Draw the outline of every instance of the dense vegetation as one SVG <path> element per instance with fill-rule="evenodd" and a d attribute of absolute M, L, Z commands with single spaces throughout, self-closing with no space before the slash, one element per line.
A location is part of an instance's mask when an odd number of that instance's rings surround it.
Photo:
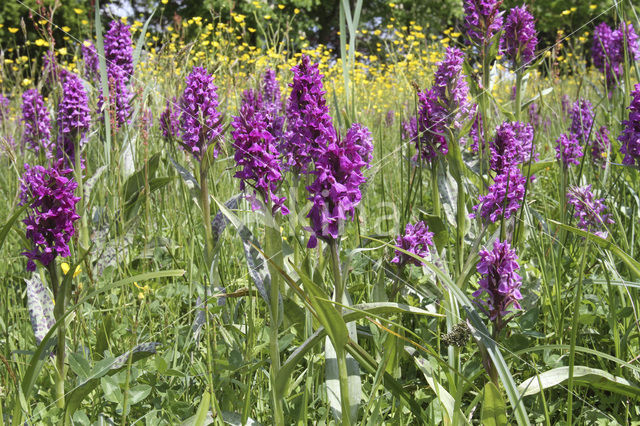
<path fill-rule="evenodd" d="M 2 3 L 0 37 L 0 203 L 0 277 L 0 423 L 5 424 L 337 424 L 636 424 L 640 419 L 640 328 L 638 238 L 640 139 L 640 22 L 632 1 L 593 3 L 532 2 L 526 6 L 491 0 L 452 1 L 437 9 L 449 25 L 439 28 L 427 2 L 341 2 L 319 13 L 325 2 L 294 0 L 281 3 L 228 2 L 133 4 L 145 17 L 113 20 L 97 5 L 67 2 L 52 15 L 47 7 L 31 10 L 26 44 L 18 17 L 29 16 L 28 3 Z"/>

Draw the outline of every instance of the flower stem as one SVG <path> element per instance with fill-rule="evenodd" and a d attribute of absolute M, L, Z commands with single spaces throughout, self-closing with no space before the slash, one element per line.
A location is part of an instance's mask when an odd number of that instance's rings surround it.
<path fill-rule="evenodd" d="M 55 386 L 56 396 L 56 406 L 64 410 L 65 404 L 65 340 L 66 328 L 63 317 L 65 309 L 65 285 L 60 285 L 56 268 L 56 263 L 54 259 L 48 264 L 47 269 L 50 277 L 52 288 L 56 289 L 54 315 L 56 322 L 61 321 L 57 331 L 56 366 Z"/>
<path fill-rule="evenodd" d="M 345 348 L 334 345 L 337 359 L 339 376 L 340 390 L 342 413 L 342 425 L 351 425 L 351 407 L 349 397 L 349 387 Z M 329 243 L 332 269 L 334 280 L 334 300 L 336 303 L 336 308 L 341 316 L 342 314 L 342 309 L 344 290 L 344 284 L 342 279 L 338 248 L 338 242 L 332 239 Z"/>
<path fill-rule="evenodd" d="M 523 76 L 521 71 L 516 71 L 516 82 L 515 105 L 515 120 L 520 121 L 521 112 L 522 86 L 522 80 Z"/>
<path fill-rule="evenodd" d="M 580 267 L 578 281 L 574 301 L 574 312 L 571 330 L 571 334 L 569 358 L 568 393 L 567 408 L 567 425 L 572 425 L 572 416 L 574 373 L 575 351 L 577 336 L 577 330 L 580 318 L 579 311 L 581 301 L 583 280 L 585 263 L 590 246 L 588 242 L 582 253 L 582 257 Z"/>
<path fill-rule="evenodd" d="M 284 263 L 282 251 L 282 238 L 278 221 L 271 213 L 271 206 L 267 205 L 264 211 L 266 240 L 265 249 L 266 255 L 279 267 L 277 268 L 270 263 L 268 265 L 271 278 L 271 285 L 269 290 L 271 319 L 270 328 L 270 344 L 271 366 L 270 377 L 273 405 L 273 422 L 277 425 L 284 425 L 284 417 L 282 401 L 282 396 L 277 392 L 276 383 L 280 368 L 280 354 L 278 340 L 280 319 L 279 314 L 280 276 L 278 268 L 283 269 Z"/>
<path fill-rule="evenodd" d="M 207 275 L 209 274 L 209 270 L 213 259 L 213 237 L 211 227 L 211 220 L 210 205 L 207 176 L 209 168 L 208 155 L 204 155 L 200 167 L 200 200 L 203 220 L 205 239 L 205 258 Z"/>

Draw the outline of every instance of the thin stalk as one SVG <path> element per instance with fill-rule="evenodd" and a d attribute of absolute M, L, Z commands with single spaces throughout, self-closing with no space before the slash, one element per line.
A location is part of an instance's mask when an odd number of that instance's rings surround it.
<path fill-rule="evenodd" d="M 123 401 L 122 418 L 121 422 L 122 426 L 126 426 L 129 398 L 129 390 L 131 378 L 131 371 L 133 360 L 133 354 L 130 354 L 128 358 L 126 375 L 125 386 L 123 394 Z M 134 320 L 132 342 L 134 342 L 134 346 L 137 339 L 137 335 L 138 319 L 142 310 L 144 306 L 144 300 L 143 300 L 138 311 Z"/>
<path fill-rule="evenodd" d="M 339 375 L 340 391 L 342 411 L 342 425 L 351 425 L 351 415 L 350 410 L 348 374 L 346 360 L 346 355 L 345 348 L 336 346 L 335 349 L 337 358 Z M 344 284 L 342 279 L 338 248 L 338 242 L 332 239 L 329 244 L 334 282 L 334 300 L 336 303 L 336 308 L 341 316 L 342 314 L 342 309 L 344 289 Z"/>
<path fill-rule="evenodd" d="M 480 115 L 482 120 L 481 129 L 479 129 L 479 133 L 481 136 L 479 146 L 480 170 L 480 176 L 483 183 L 483 190 L 487 187 L 484 175 L 485 167 L 488 163 L 487 149 L 484 148 L 484 143 L 487 139 L 486 130 L 487 126 L 489 98 L 488 92 L 490 84 L 490 59 L 487 53 L 488 48 L 487 44 L 483 41 L 482 50 L 482 92 L 480 98 Z"/>
<path fill-rule="evenodd" d="M 568 394 L 567 407 L 567 425 L 571 425 L 572 423 L 573 388 L 574 382 L 574 376 L 575 351 L 577 336 L 577 329 L 579 325 L 579 311 L 581 300 L 584 269 L 587 256 L 590 246 L 587 241 L 587 246 L 583 249 L 578 280 L 574 301 L 574 312 L 571 330 L 571 334 L 569 358 Z"/>
<path fill-rule="evenodd" d="M 200 194 L 200 200 L 203 220 L 205 239 L 205 258 L 207 275 L 209 274 L 209 270 L 213 259 L 213 239 L 211 227 L 211 220 L 210 205 L 207 176 L 209 167 L 208 155 L 205 152 L 200 165 L 200 185 L 201 189 Z"/>
<path fill-rule="evenodd" d="M 84 198 L 84 184 L 81 164 L 80 145 L 80 138 L 76 136 L 75 144 L 74 173 L 77 184 L 78 197 L 80 198 L 80 202 L 78 204 L 79 209 L 78 214 L 81 218 L 80 235 L 80 242 L 83 250 L 87 250 L 90 244 L 89 239 L 87 216 L 86 212 L 87 202 Z"/>
<path fill-rule="evenodd" d="M 516 77 L 515 110 L 515 120 L 520 121 L 521 112 L 522 86 L 522 80 L 523 78 L 522 71 L 518 70 L 516 73 Z"/>
<path fill-rule="evenodd" d="M 440 217 L 441 213 L 441 209 L 438 188 L 437 166 L 437 162 L 435 158 L 431 165 L 431 182 L 432 186 L 431 191 L 432 200 L 434 215 Z"/>
<path fill-rule="evenodd" d="M 47 268 L 50 277 L 52 288 L 56 289 L 55 303 L 54 310 L 54 315 L 56 322 L 61 321 L 57 331 L 56 366 L 55 386 L 56 394 L 56 404 L 58 408 L 64 409 L 65 405 L 65 342 L 66 327 L 63 318 L 65 307 L 65 291 L 64 286 L 59 284 L 59 280 L 56 268 L 55 260 L 50 262 Z"/>
<path fill-rule="evenodd" d="M 271 279 L 271 285 L 269 290 L 270 296 L 270 312 L 271 316 L 270 331 L 270 345 L 271 365 L 270 378 L 273 403 L 273 408 L 274 424 L 279 425 L 284 425 L 283 398 L 276 392 L 276 380 L 281 366 L 278 339 L 280 318 L 279 317 L 279 299 L 281 283 L 280 275 L 277 268 L 284 269 L 284 263 L 282 251 L 282 239 L 278 220 L 271 215 L 271 207 L 268 203 L 265 208 L 265 231 L 266 237 L 265 252 L 268 258 L 273 260 L 278 268 L 268 263 Z"/>

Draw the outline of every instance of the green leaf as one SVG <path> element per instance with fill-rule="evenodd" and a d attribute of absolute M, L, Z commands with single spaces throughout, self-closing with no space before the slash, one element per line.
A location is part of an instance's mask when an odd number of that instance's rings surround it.
<path fill-rule="evenodd" d="M 600 237 L 589 232 L 549 219 L 549 222 L 553 223 L 564 229 L 581 236 L 584 237 L 593 242 L 603 249 L 611 251 L 615 255 L 627 265 L 631 271 L 636 277 L 640 277 L 640 262 L 637 261 L 618 246 L 611 241 Z"/>
<path fill-rule="evenodd" d="M 129 403 L 132 405 L 139 403 L 143 400 L 150 394 L 152 389 L 151 386 L 145 384 L 141 384 L 133 387 L 129 389 L 130 398 Z"/>
<path fill-rule="evenodd" d="M 615 376 L 603 370 L 582 366 L 574 366 L 573 375 L 573 382 L 576 384 L 590 387 L 637 399 L 640 399 L 640 388 L 623 378 Z M 534 395 L 538 393 L 542 390 L 548 389 L 568 381 L 569 375 L 569 366 L 563 366 L 542 373 L 538 376 L 534 376 L 526 380 L 518 386 L 518 390 L 525 396 Z"/>
<path fill-rule="evenodd" d="M 168 270 L 166 271 L 159 271 L 141 274 L 123 279 L 95 290 L 84 297 L 66 311 L 50 329 L 36 349 L 32 356 L 26 371 L 21 382 L 21 398 L 24 402 L 22 405 L 26 404 L 33 390 L 37 378 L 41 370 L 48 355 L 56 342 L 55 335 L 56 330 L 65 319 L 86 302 L 103 293 L 136 282 L 142 282 L 147 280 L 165 277 L 175 277 L 184 275 L 185 270 Z"/>
<path fill-rule="evenodd" d="M 103 39 L 100 2 L 96 0 L 95 5 L 95 14 L 94 19 L 96 39 L 96 50 L 99 60 L 100 88 L 104 98 L 105 105 L 109 105 L 109 91 L 107 69 L 107 67 Z M 110 164 L 111 147 L 112 143 L 111 136 L 111 131 L 110 108 L 103 108 L 104 112 L 105 139 L 104 148 L 106 164 Z"/>
<path fill-rule="evenodd" d="M 206 390 L 203 395 L 202 399 L 199 405 L 193 424 L 195 426 L 201 426 L 205 425 L 206 420 L 209 413 L 210 401 L 210 393 Z"/>
<path fill-rule="evenodd" d="M 7 237 L 9 232 L 17 220 L 23 212 L 27 209 L 28 205 L 24 205 L 19 207 L 0 230 L 0 249 L 1 249 Z"/>
<path fill-rule="evenodd" d="M 377 315 L 397 313 L 410 313 L 430 316 L 441 317 L 442 315 L 426 311 L 422 309 L 402 304 L 390 302 L 380 302 L 376 303 L 367 303 L 355 305 L 351 307 L 350 311 L 344 314 L 343 319 L 346 324 L 364 318 L 368 315 Z M 298 363 L 308 351 L 325 338 L 327 334 L 325 328 L 322 327 L 317 330 L 293 352 L 282 366 L 276 379 L 276 387 L 279 394 L 285 396 L 285 388 L 292 373 Z"/>
<path fill-rule="evenodd" d="M 341 397 L 337 353 L 329 337 L 325 337 L 325 372 L 328 398 L 332 412 L 337 421 L 341 421 L 342 415 Z M 362 395 L 360 372 L 359 365 L 349 353 L 346 357 L 350 407 L 350 418 L 355 420 Z M 357 332 L 355 323 L 351 322 L 346 324 L 349 336 L 351 340 L 357 343 Z M 350 305 L 349 299 L 346 290 L 343 296 L 343 305 L 348 306 Z"/>
<path fill-rule="evenodd" d="M 335 346 L 344 347 L 349 338 L 345 321 L 334 306 L 327 294 L 318 286 L 299 268 L 293 266 L 303 282 L 304 288 L 310 297 L 310 303 L 316 314 L 321 325 L 326 329 L 329 336 Z"/>
<path fill-rule="evenodd" d="M 105 386 L 109 386 L 110 382 L 104 380 L 124 369 L 128 363 L 129 355 L 133 364 L 156 353 L 156 348 L 161 344 L 156 342 L 149 342 L 140 344 L 116 358 L 106 358 L 100 361 L 89 371 L 90 368 L 88 362 L 83 358 L 81 354 L 73 354 L 70 358 L 70 365 L 73 370 L 79 377 L 79 381 L 75 388 L 70 391 L 67 400 L 67 404 L 65 408 L 69 416 L 72 416 L 79 407 L 83 400 L 100 384 L 105 390 Z M 131 401 L 131 405 L 140 401 L 136 399 L 143 395 L 139 392 L 134 392 L 135 387 L 130 389 Z M 143 400 L 150 392 L 151 388 L 142 398 Z M 105 397 L 110 400 L 109 398 L 105 393 Z M 121 401 L 111 401 L 119 403 Z M 78 374 L 78 371 L 83 374 Z"/>
<path fill-rule="evenodd" d="M 507 420 L 506 405 L 499 390 L 492 382 L 488 382 L 484 388 L 484 396 L 482 408 L 482 419 L 481 423 L 485 426 L 502 426 L 508 424 Z"/>
<path fill-rule="evenodd" d="M 115 403 L 119 404 L 123 402 L 123 395 L 118 384 L 113 378 L 107 376 L 100 379 L 100 384 L 102 388 L 104 397 L 109 401 Z"/>
<path fill-rule="evenodd" d="M 260 248 L 260 244 L 247 227 L 241 222 L 239 218 L 224 205 L 214 198 L 213 198 L 219 208 L 221 213 L 231 222 L 238 231 L 242 241 L 247 265 L 250 275 L 260 294 L 267 304 L 270 307 L 270 292 L 271 276 L 268 267 L 268 263 Z M 280 313 L 279 318 L 283 318 L 282 311 L 282 302 L 280 299 L 279 304 Z"/>
<path fill-rule="evenodd" d="M 448 419 L 449 424 L 454 416 L 455 404 L 455 400 L 451 394 L 434 377 L 429 361 L 418 355 L 417 351 L 412 347 L 406 346 L 405 349 L 413 358 L 416 365 L 424 375 L 427 382 L 436 395 Z M 464 415 L 460 413 L 457 418 L 464 419 Z"/>
<path fill-rule="evenodd" d="M 491 338 L 491 334 L 482 320 L 479 315 L 476 307 L 467 296 L 445 272 L 432 263 L 424 260 L 414 254 L 385 242 L 371 238 L 369 239 L 395 248 L 408 255 L 421 261 L 439 277 L 446 289 L 450 290 L 461 305 L 466 310 L 471 331 L 479 346 L 487 351 L 493 362 L 504 387 L 511 405 L 514 410 L 515 417 L 519 425 L 530 425 L 529 419 L 520 394 L 508 367 L 499 349 L 497 342 Z"/>
<path fill-rule="evenodd" d="M 160 154 L 156 153 L 149 158 L 146 164 L 128 178 L 125 183 L 123 193 L 125 202 L 131 202 L 133 197 L 138 195 L 144 188 L 145 182 L 145 176 L 149 179 L 153 178 L 158 167 L 160 158 Z"/>

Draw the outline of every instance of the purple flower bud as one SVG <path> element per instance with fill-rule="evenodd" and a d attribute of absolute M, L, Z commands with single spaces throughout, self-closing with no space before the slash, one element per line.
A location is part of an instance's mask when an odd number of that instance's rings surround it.
<path fill-rule="evenodd" d="M 9 106 L 10 104 L 10 100 L 1 93 L 0 94 L 0 122 L 4 121 L 6 117 L 8 117 Z"/>
<path fill-rule="evenodd" d="M 539 112 L 539 108 L 538 104 L 534 102 L 529 105 L 528 112 L 530 124 L 534 127 L 533 128 L 537 130 L 540 126 L 542 122 Z"/>
<path fill-rule="evenodd" d="M 75 206 L 80 198 L 74 196 L 74 191 L 77 186 L 76 182 L 71 178 L 72 170 L 63 168 L 63 161 L 59 160 L 52 168 L 46 169 L 41 166 L 30 166 L 25 163 L 25 172 L 21 179 L 20 205 L 29 205 L 29 212 L 27 218 L 22 221 L 26 226 L 26 235 L 33 245 L 32 249 L 23 253 L 29 259 L 27 266 L 28 271 L 34 271 L 36 266 L 34 261 L 38 260 L 42 265 L 46 266 L 58 255 L 65 257 L 70 255 L 68 243 L 74 232 L 73 223 L 80 218 L 76 213 Z"/>
<path fill-rule="evenodd" d="M 99 60 L 97 52 L 93 43 L 88 40 L 86 40 L 82 43 L 81 48 L 84 65 L 84 74 L 87 79 L 91 79 L 95 81 L 99 81 Z"/>
<path fill-rule="evenodd" d="M 57 117 L 58 129 L 59 133 L 58 140 L 58 158 L 67 157 L 72 165 L 75 161 L 75 148 L 76 140 L 80 145 L 85 143 L 86 133 L 90 126 L 90 111 L 88 105 L 88 98 L 81 81 L 74 73 L 68 73 L 63 83 L 63 91 L 62 98 L 58 106 Z"/>
<path fill-rule="evenodd" d="M 469 134 L 471 136 L 472 142 L 471 149 L 475 152 L 479 152 L 480 144 L 483 148 L 486 146 L 484 138 L 483 120 L 480 112 L 478 111 L 475 116 L 475 118 L 470 129 Z"/>
<path fill-rule="evenodd" d="M 401 124 L 401 128 L 402 132 L 401 136 L 403 140 L 411 141 L 415 141 L 418 135 L 417 124 L 417 119 L 415 116 L 407 120 L 403 120 Z"/>
<path fill-rule="evenodd" d="M 510 11 L 505 24 L 505 29 L 500 42 L 500 51 L 510 63 L 511 68 L 514 70 L 520 67 L 528 65 L 534 59 L 535 51 L 538 42 L 534 19 L 525 5 L 518 7 L 514 7 Z"/>
<path fill-rule="evenodd" d="M 233 117 L 232 127 L 236 130 L 232 132 L 236 165 L 241 169 L 234 175 L 241 180 L 240 188 L 244 191 L 247 183 L 254 188 L 253 194 L 248 197 L 252 200 L 252 210 L 258 210 L 262 208 L 261 202 L 256 198 L 258 194 L 262 197 L 262 201 L 272 208 L 271 213 L 275 214 L 279 209 L 284 216 L 289 212 L 284 204 L 285 198 L 275 196 L 279 185 L 283 179 L 283 175 L 279 161 L 275 137 L 268 131 L 269 117 L 262 106 L 262 98 L 260 93 L 248 89 L 243 95 L 241 108 L 238 116 Z"/>
<path fill-rule="evenodd" d="M 503 173 L 507 170 L 516 165 L 522 164 L 530 160 L 533 149 L 534 130 L 531 124 L 519 122 L 504 122 L 497 127 L 495 137 L 490 143 L 491 157 L 490 161 L 491 169 L 499 173 Z"/>
<path fill-rule="evenodd" d="M 117 20 L 112 20 L 109 29 L 105 34 L 104 39 L 104 45 L 105 57 L 109 70 L 113 66 L 119 67 L 122 71 L 122 75 L 127 84 L 133 73 L 133 51 L 131 35 L 129 26 Z"/>
<path fill-rule="evenodd" d="M 108 82 L 110 93 L 110 100 L 113 102 L 117 128 L 129 123 L 129 118 L 131 114 L 131 107 L 130 102 L 133 96 L 127 84 L 128 79 L 125 74 L 123 69 L 116 65 L 111 65 L 108 69 Z"/>
<path fill-rule="evenodd" d="M 465 0 L 464 5 L 465 17 L 464 22 L 465 32 L 468 36 L 471 43 L 478 45 L 490 45 L 490 40 L 501 30 L 503 22 L 502 12 L 499 10 L 503 0 Z"/>
<path fill-rule="evenodd" d="M 566 134 L 561 134 L 557 141 L 556 148 L 556 159 L 562 162 L 564 167 L 567 168 L 572 164 L 577 165 L 581 164 L 579 158 L 583 156 L 583 150 L 577 136 L 573 133 Z"/>
<path fill-rule="evenodd" d="M 610 133 L 606 126 L 601 126 L 599 130 L 597 131 L 594 139 L 592 142 L 591 147 L 592 157 L 595 164 L 599 164 L 603 169 L 606 165 L 606 161 L 610 151 L 611 147 L 610 137 Z"/>
<path fill-rule="evenodd" d="M 262 86 L 262 92 L 263 106 L 261 107 L 266 115 L 268 131 L 273 135 L 276 141 L 277 145 L 281 144 L 284 137 L 284 133 L 283 129 L 285 118 L 283 114 L 283 107 L 281 97 L 280 87 L 276 77 L 275 70 L 267 69 L 264 74 Z"/>
<path fill-rule="evenodd" d="M 618 60 L 621 64 L 624 63 L 624 48 L 626 47 L 628 56 L 628 60 L 632 63 L 640 58 L 640 46 L 638 42 L 639 37 L 636 33 L 632 24 L 625 24 L 621 22 L 619 28 L 616 30 L 618 39 L 619 46 L 618 52 L 619 56 Z"/>
<path fill-rule="evenodd" d="M 623 164 L 627 165 L 640 164 L 640 82 L 635 87 L 631 94 L 632 98 L 629 108 L 629 120 L 623 120 L 622 124 L 624 127 L 618 139 L 621 143 L 621 147 L 620 152 L 624 155 Z"/>
<path fill-rule="evenodd" d="M 592 125 L 593 125 L 594 115 L 593 107 L 590 101 L 582 98 L 574 103 L 571 109 L 571 118 L 572 120 L 570 128 L 570 132 L 576 135 L 580 143 L 583 144 L 587 141 L 590 134 Z"/>
<path fill-rule="evenodd" d="M 595 27 L 593 35 L 593 41 L 591 50 L 593 63 L 600 71 L 605 72 L 611 67 L 613 57 L 615 56 L 616 44 L 612 30 L 607 23 L 602 22 Z"/>
<path fill-rule="evenodd" d="M 428 227 L 424 222 L 420 221 L 413 225 L 408 223 L 405 228 L 405 234 L 396 236 L 396 245 L 406 251 L 416 255 L 422 258 L 426 258 L 429 254 L 429 247 L 434 245 L 433 238 L 434 234 L 430 232 Z M 395 257 L 390 261 L 401 267 L 409 263 L 417 266 L 421 266 L 422 262 L 398 250 L 395 250 Z"/>
<path fill-rule="evenodd" d="M 563 94 L 561 98 L 561 107 L 563 115 L 567 115 L 569 110 L 570 104 L 570 99 L 568 95 L 567 94 Z"/>
<path fill-rule="evenodd" d="M 311 219 L 311 230 L 313 234 L 308 243 L 308 248 L 316 247 L 318 238 L 328 241 L 337 240 L 343 228 L 345 221 L 354 216 L 355 208 L 361 200 L 361 192 L 360 187 L 366 180 L 362 173 L 363 168 L 368 167 L 373 145 L 368 131 L 355 122 L 345 137 L 330 143 L 320 154 L 319 158 L 315 162 L 315 169 L 313 173 L 317 178 L 307 189 L 310 195 L 309 199 L 313 204 L 307 217 Z"/>
<path fill-rule="evenodd" d="M 385 124 L 387 127 L 391 127 L 393 125 L 395 117 L 395 111 L 391 110 L 388 110 L 386 115 L 385 118 Z"/>
<path fill-rule="evenodd" d="M 179 134 L 179 107 L 175 96 L 171 100 L 167 100 L 165 109 L 162 113 L 160 117 L 160 127 L 162 131 L 163 136 L 168 139 L 177 138 Z"/>
<path fill-rule="evenodd" d="M 262 88 L 262 95 L 265 105 L 274 106 L 278 113 L 282 110 L 281 97 L 280 87 L 276 77 L 275 71 L 271 69 L 267 69 L 263 77 Z"/>
<path fill-rule="evenodd" d="M 594 32 L 592 48 L 592 59 L 595 67 L 604 73 L 609 87 L 612 88 L 618 86 L 623 71 L 623 67 L 625 60 L 625 49 L 630 63 L 640 59 L 640 48 L 638 44 L 638 37 L 631 24 L 627 25 L 621 23 L 618 29 L 612 30 L 606 23 L 602 22 L 595 28 Z"/>
<path fill-rule="evenodd" d="M 482 276 L 479 282 L 480 288 L 472 294 L 477 298 L 479 304 L 485 307 L 491 321 L 496 321 L 503 318 L 514 309 L 521 309 L 519 302 L 522 298 L 520 291 L 521 283 L 521 278 L 517 272 L 520 268 L 515 250 L 511 248 L 508 242 L 501 242 L 497 240 L 490 252 L 485 249 L 479 251 L 480 261 L 477 266 L 477 270 Z M 485 293 L 487 298 L 480 299 Z"/>
<path fill-rule="evenodd" d="M 473 211 L 479 212 L 484 221 L 494 223 L 498 221 L 503 217 L 507 219 L 517 212 L 524 198 L 526 179 L 517 167 L 513 167 L 504 171 L 496 176 L 493 184 L 489 187 L 487 195 L 479 196 L 479 203 L 473 207 Z M 468 215 L 472 218 L 476 218 L 476 213 Z"/>
<path fill-rule="evenodd" d="M 591 185 L 579 187 L 571 187 L 567 194 L 567 201 L 575 208 L 574 217 L 579 220 L 578 227 L 583 230 L 594 234 L 603 238 L 607 238 L 606 225 L 614 223 L 609 214 L 605 213 L 607 209 L 603 202 L 605 199 L 596 199 L 591 191 Z"/>
<path fill-rule="evenodd" d="M 446 155 L 448 151 L 447 138 L 449 129 L 457 129 L 461 127 L 463 121 L 468 118 L 471 109 L 471 105 L 468 99 L 469 89 L 465 80 L 466 76 L 461 72 L 464 60 L 464 54 L 459 48 L 447 48 L 444 60 L 437 64 L 438 68 L 434 77 L 434 83 L 430 90 L 419 93 L 419 113 L 417 122 L 418 136 L 415 141 L 420 160 L 430 163 L 438 154 Z"/>
<path fill-rule="evenodd" d="M 51 129 L 50 116 L 44 104 L 43 98 L 36 89 L 29 89 L 23 93 L 22 98 L 23 102 L 22 107 L 22 116 L 21 120 L 24 124 L 23 141 L 28 147 L 37 153 L 41 150 L 44 152 L 47 158 L 51 158 L 53 155 L 51 143 Z"/>
<path fill-rule="evenodd" d="M 213 84 L 213 77 L 203 67 L 194 67 L 186 80 L 187 85 L 180 100 L 181 113 L 180 120 L 180 132 L 182 140 L 182 147 L 188 152 L 194 155 L 200 161 L 210 144 L 214 143 L 213 155 L 216 159 L 219 151 L 218 141 L 222 135 L 222 115 L 217 111 L 218 103 L 217 87 Z"/>
<path fill-rule="evenodd" d="M 287 129 L 280 150 L 284 156 L 283 161 L 286 166 L 298 172 L 306 173 L 310 162 L 320 156 L 326 146 L 336 143 L 337 137 L 324 96 L 325 92 L 322 83 L 322 75 L 318 73 L 318 64 L 313 64 L 307 55 L 303 55 L 300 64 L 292 68 L 293 74 L 293 83 L 289 84 L 292 89 L 288 102 L 286 111 L 287 123 Z"/>

